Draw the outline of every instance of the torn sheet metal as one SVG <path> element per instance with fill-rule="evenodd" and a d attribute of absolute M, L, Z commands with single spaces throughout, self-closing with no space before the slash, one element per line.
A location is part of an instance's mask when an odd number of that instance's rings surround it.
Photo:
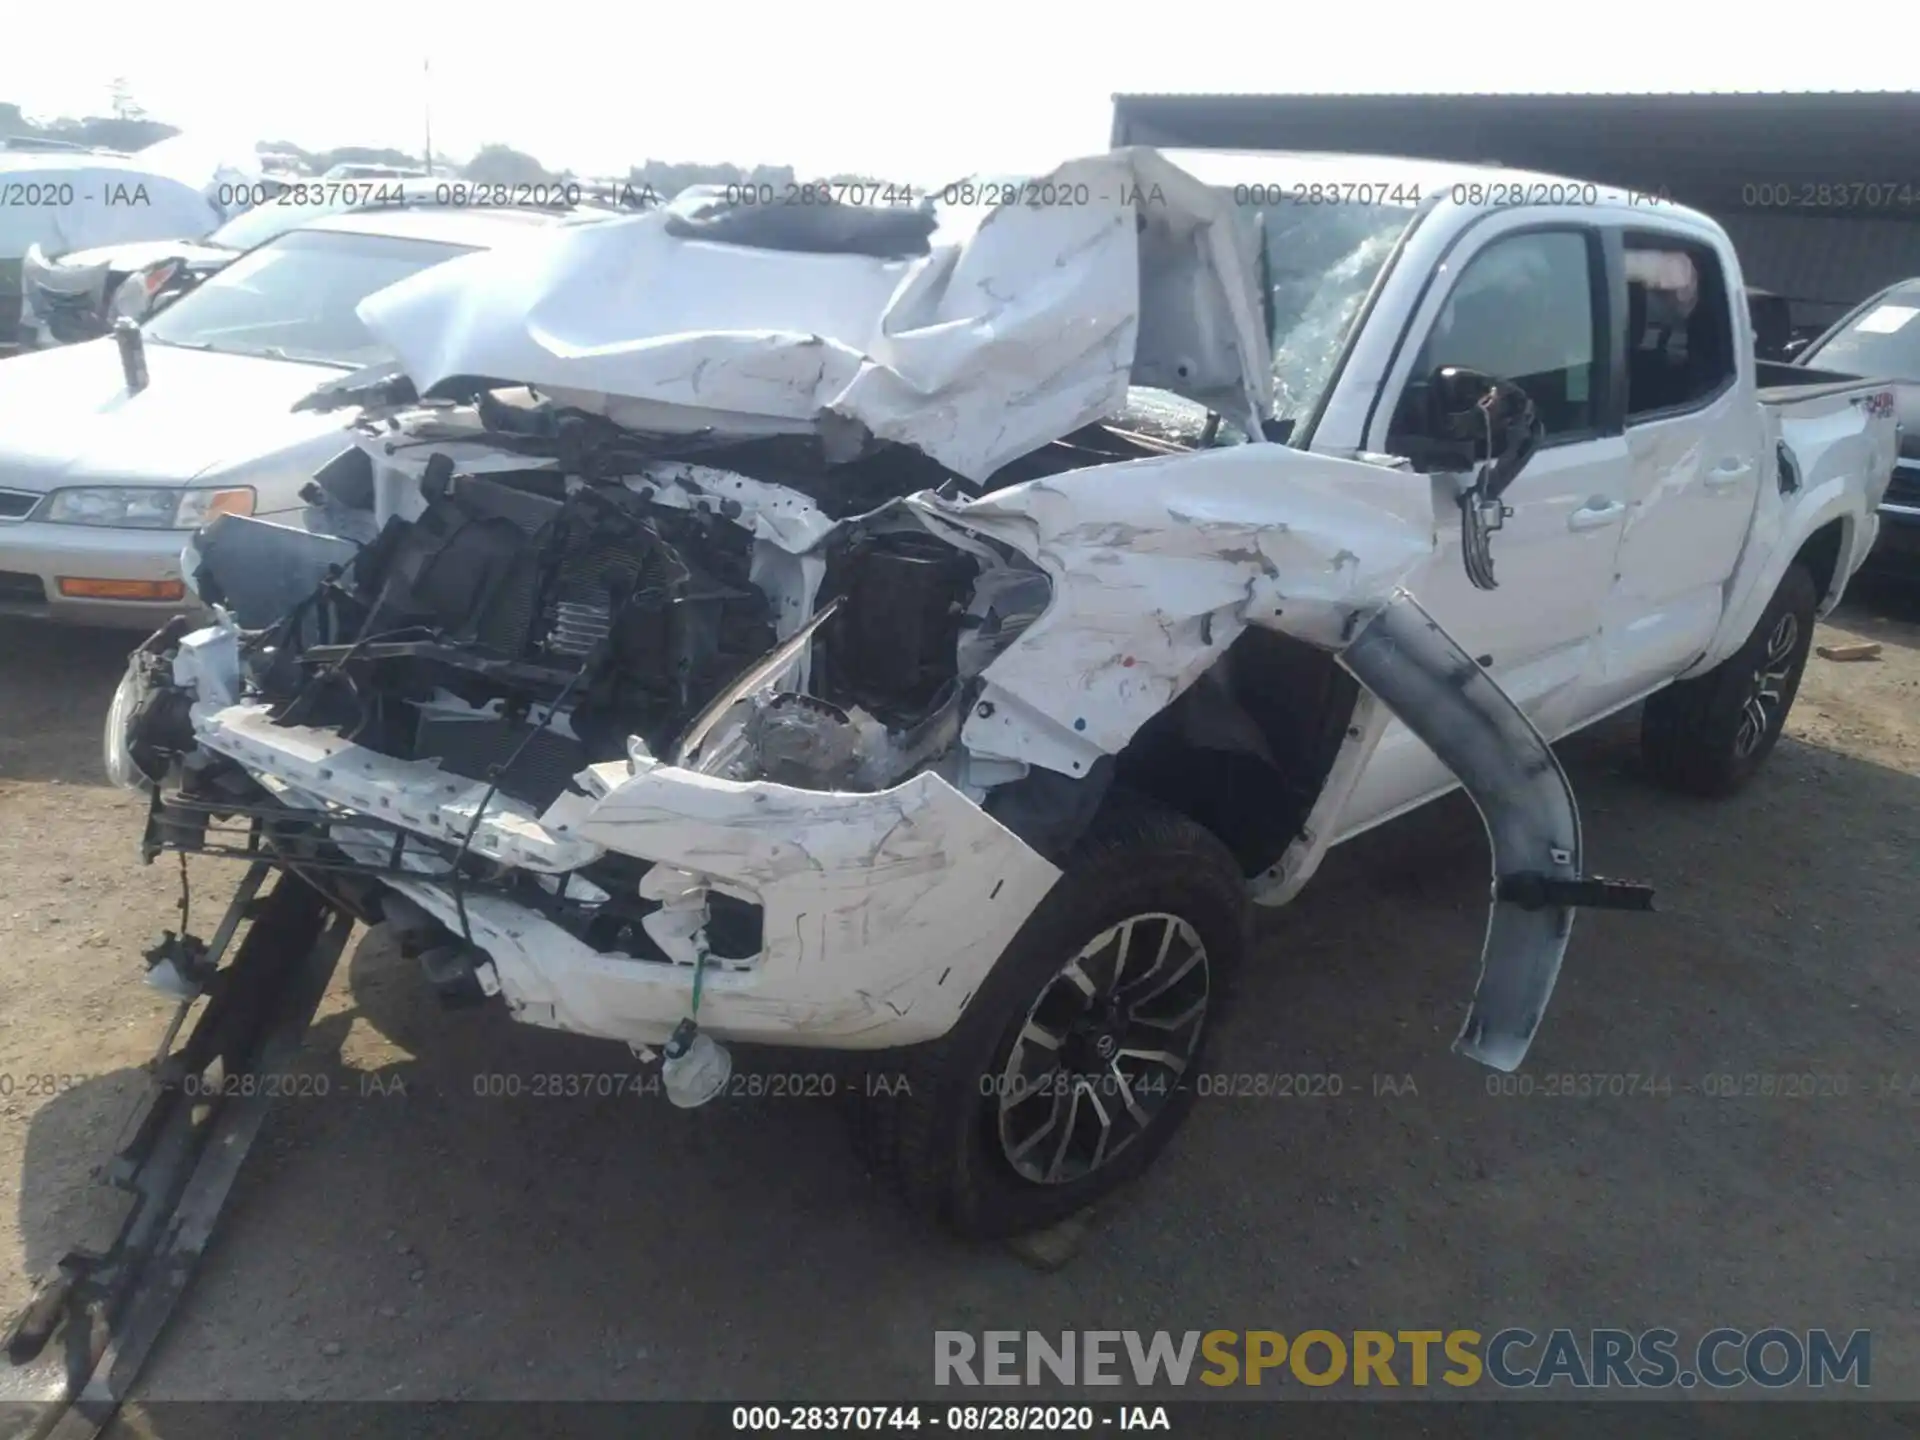
<path fill-rule="evenodd" d="M 980 481 L 1010 460 L 1120 409 L 1129 383 L 1162 387 L 1217 409 L 1256 434 L 1271 390 L 1253 230 L 1245 209 L 1151 151 L 1129 150 L 1069 162 L 1027 188 L 1040 203 L 944 210 L 928 254 L 902 257 L 786 250 L 686 238 L 666 210 L 596 226 L 558 228 L 521 244 L 439 265 L 361 302 L 359 317 L 399 358 L 421 393 L 456 375 L 511 379 L 638 428 L 810 433 L 831 417 L 857 422 L 876 437 L 913 446 L 964 477 Z"/>
<path fill-rule="evenodd" d="M 723 1039 L 875 1050 L 943 1035 L 1060 873 L 938 776 L 925 771 L 887 792 L 859 795 L 824 793 L 765 783 L 733 783 L 643 759 L 577 826 L 581 839 L 662 863 L 714 890 L 750 897 L 764 908 L 764 949 L 750 965 L 709 972 L 700 1014 L 701 1028 Z M 503 992 L 522 1021 L 641 1043 L 661 1042 L 687 1012 L 692 967 L 598 952 L 508 899 L 472 894 L 464 902 L 475 943 L 491 955 Z M 458 918 L 443 886 L 399 880 L 394 885 L 450 927 Z"/>
<path fill-rule="evenodd" d="M 971 752 L 1082 776 L 1101 754 L 1114 754 L 1215 661 L 1248 624 L 1278 629 L 1325 649 L 1335 649 L 1433 558 L 1432 486 L 1423 476 L 1270 444 L 1252 444 L 1076 471 L 1011 487 L 962 505 L 920 495 L 912 501 L 931 524 L 992 536 L 1031 558 L 1054 582 L 1054 603 L 983 673 L 986 686 L 962 734 Z"/>
<path fill-rule="evenodd" d="M 201 746 L 293 787 L 312 803 L 348 809 L 447 843 L 460 844 L 473 824 L 474 813 L 491 787 L 447 772 L 432 760 L 401 760 L 379 754 L 322 728 L 274 723 L 266 704 L 244 703 L 209 711 L 196 706 L 194 729 Z M 565 818 L 548 825 L 527 806 L 494 792 L 468 848 L 475 856 L 548 874 L 565 874 L 599 858 L 602 848 L 571 833 Z M 555 806 L 562 816 L 572 813 L 564 797 Z"/>

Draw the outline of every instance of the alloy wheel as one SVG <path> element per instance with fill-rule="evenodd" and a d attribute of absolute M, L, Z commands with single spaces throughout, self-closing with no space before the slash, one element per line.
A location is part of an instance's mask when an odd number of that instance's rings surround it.
<path fill-rule="evenodd" d="M 997 1099 L 997 1132 L 1003 1156 L 1022 1178 L 1046 1186 L 1070 1183 L 1099 1170 L 1147 1131 L 1174 1096 L 1196 1054 L 1205 1019 L 1211 979 L 1205 945 L 1189 922 L 1161 911 L 1134 915 L 1101 932 L 1063 966 L 1042 990 L 1018 1030 L 1001 1075 L 986 1082 Z"/>
<path fill-rule="evenodd" d="M 1784 692 L 1790 677 L 1799 638 L 1799 621 L 1790 611 L 1782 615 L 1768 637 L 1761 662 L 1755 670 L 1752 684 L 1742 709 L 1741 721 L 1734 740 L 1734 755 L 1743 761 L 1755 752 L 1779 722 L 1783 706 Z"/>

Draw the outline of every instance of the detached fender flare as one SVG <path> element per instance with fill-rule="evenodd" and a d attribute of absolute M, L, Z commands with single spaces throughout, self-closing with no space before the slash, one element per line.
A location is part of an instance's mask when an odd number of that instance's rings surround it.
<path fill-rule="evenodd" d="M 1574 922 L 1572 904 L 1535 902 L 1531 907 L 1501 896 L 1500 878 L 1532 875 L 1570 884 L 1581 876 L 1581 829 L 1572 787 L 1550 746 L 1509 696 L 1408 593 L 1401 591 L 1339 653 L 1339 660 L 1451 769 L 1473 800 L 1489 833 L 1495 879 L 1479 980 L 1467 1018 L 1452 1048 L 1501 1072 L 1521 1065 L 1552 994 Z"/>

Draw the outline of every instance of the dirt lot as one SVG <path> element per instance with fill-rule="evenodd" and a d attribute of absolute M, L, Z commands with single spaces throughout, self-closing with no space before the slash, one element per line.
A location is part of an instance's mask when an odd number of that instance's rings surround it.
<path fill-rule="evenodd" d="M 1481 939 L 1486 860 L 1477 820 L 1457 797 L 1339 851 L 1297 906 L 1266 918 L 1262 953 L 1214 1057 L 1219 1071 L 1339 1075 L 1339 1097 L 1208 1099 L 1153 1174 L 1103 1213 L 1068 1269 L 1046 1274 L 1004 1248 L 969 1248 L 916 1230 L 853 1160 L 837 1107 L 814 1100 L 730 1100 L 688 1115 L 658 1099 L 485 1099 L 486 1076 L 631 1070 L 624 1049 L 516 1028 L 495 1012 L 440 1013 L 415 974 L 372 939 L 352 952 L 310 1044 L 328 1096 L 281 1104 L 247 1167 L 215 1247 L 143 1380 L 146 1397 L 862 1399 L 930 1394 L 934 1329 L 1535 1327 L 1871 1326 L 1877 1395 L 1920 1397 L 1920 1250 L 1914 1239 L 1920 1016 L 1920 598 L 1866 591 L 1820 637 L 1883 640 L 1877 663 L 1813 661 L 1785 740 L 1758 785 L 1722 806 L 1681 802 L 1642 781 L 1627 721 L 1567 746 L 1595 871 L 1657 882 L 1663 914 L 1584 916 L 1528 1072 L 1652 1076 L 1662 1093 L 1589 1098 L 1490 1095 L 1487 1072 L 1449 1053 Z M 111 638 L 0 628 L 0 1212 L 0 1308 L 11 1310 L 66 1246 L 101 1234 L 113 1211 L 88 1173 L 109 1151 L 167 1011 L 139 981 L 139 948 L 176 917 L 177 871 L 136 860 L 137 804 L 102 784 L 96 735 L 124 648 Z M 1718 1097 L 1712 1076 L 1825 1076 L 1813 1097 Z M 235 871 L 196 861 L 196 929 L 211 927 Z M 30 1394 L 44 1375 L 0 1377 L 0 1393 Z"/>

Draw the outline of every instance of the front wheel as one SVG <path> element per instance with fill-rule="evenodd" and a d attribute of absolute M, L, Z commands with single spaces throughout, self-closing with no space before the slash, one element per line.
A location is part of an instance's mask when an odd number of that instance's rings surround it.
<path fill-rule="evenodd" d="M 1217 838 L 1184 816 L 1130 797 L 1119 797 L 1104 809 L 1067 863 L 1061 879 L 1027 922 L 949 1035 L 906 1053 L 904 1092 L 878 1100 L 874 1140 L 910 1203 L 968 1237 L 1002 1237 L 1044 1227 L 1080 1210 L 1140 1173 L 1171 1137 L 1189 1109 L 1206 1041 L 1218 1019 L 1247 942 L 1248 914 L 1240 868 Z"/>
<path fill-rule="evenodd" d="M 1642 723 L 1642 752 L 1650 774 L 1664 786 L 1681 792 L 1714 797 L 1731 794 L 1749 782 L 1778 740 L 1800 684 L 1812 642 L 1818 596 L 1812 574 L 1798 562 L 1789 567 L 1767 608 L 1743 647 L 1708 673 L 1670 686 L 1647 700 Z"/>

